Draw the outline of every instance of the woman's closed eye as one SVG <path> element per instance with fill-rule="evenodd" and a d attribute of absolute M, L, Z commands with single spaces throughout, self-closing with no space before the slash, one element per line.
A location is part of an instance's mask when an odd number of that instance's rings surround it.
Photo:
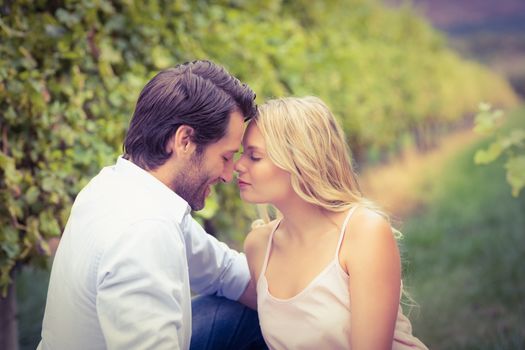
<path fill-rule="evenodd" d="M 248 152 L 243 152 L 240 154 L 244 157 L 245 156 L 247 156 L 250 161 L 255 161 L 253 162 L 259 161 L 263 158 L 259 155 L 254 153 L 255 152 L 250 151 Z"/>
<path fill-rule="evenodd" d="M 249 159 L 252 161 L 258 161 L 262 159 L 264 157 L 258 153 L 254 151 L 249 151 L 248 154 Z"/>

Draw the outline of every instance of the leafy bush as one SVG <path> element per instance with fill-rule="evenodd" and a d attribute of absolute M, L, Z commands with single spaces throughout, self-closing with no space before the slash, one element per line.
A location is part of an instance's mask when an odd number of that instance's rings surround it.
<path fill-rule="evenodd" d="M 475 64 L 461 60 L 445 47 L 443 38 L 408 8 L 397 11 L 384 9 L 377 1 L 341 0 L 332 2 L 299 0 L 291 2 L 276 0 L 251 1 L 85 0 L 5 0 L 0 7 L 0 215 L 0 287 L 7 287 L 16 264 L 45 261 L 50 252 L 47 239 L 60 236 L 76 194 L 100 168 L 113 163 L 121 149 L 121 143 L 139 91 L 157 71 L 187 60 L 207 58 L 223 65 L 258 92 L 260 102 L 269 97 L 314 94 L 324 98 L 340 119 L 356 157 L 362 159 L 365 148 L 383 149 L 399 141 L 404 133 L 424 133 L 432 126 L 453 123 L 469 113 L 474 101 L 490 100 L 506 106 L 516 102 L 515 95 L 503 79 Z M 220 186 L 200 216 L 207 228 L 224 232 L 224 237 L 238 241 L 248 229 L 249 218 L 255 215 L 253 209 L 241 203 L 233 186 Z"/>
<path fill-rule="evenodd" d="M 475 153 L 474 160 L 476 164 L 489 164 L 501 157 L 505 157 L 506 178 L 512 189 L 512 195 L 515 197 L 519 196 L 520 191 L 525 187 L 525 130 L 521 128 L 517 128 L 503 133 L 499 128 L 504 114 L 502 110 L 494 110 L 490 104 L 483 103 L 479 105 L 479 110 L 475 120 L 476 124 L 474 129 L 479 133 L 485 135 L 494 135 L 495 139 L 486 149 L 480 149 Z"/>

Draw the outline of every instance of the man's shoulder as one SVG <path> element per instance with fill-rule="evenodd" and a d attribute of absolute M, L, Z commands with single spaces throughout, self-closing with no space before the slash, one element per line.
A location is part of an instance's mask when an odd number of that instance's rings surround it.
<path fill-rule="evenodd" d="M 186 203 L 179 199 L 167 188 L 163 188 L 152 179 L 149 182 L 144 180 L 138 181 L 132 178 L 128 178 L 114 171 L 113 167 L 108 167 L 101 170 L 82 190 L 75 201 L 75 205 L 85 207 L 91 210 L 95 209 L 95 205 L 106 212 L 115 215 L 114 219 L 128 219 L 132 220 L 149 219 L 166 219 L 180 224 L 184 215 L 189 211 Z"/>

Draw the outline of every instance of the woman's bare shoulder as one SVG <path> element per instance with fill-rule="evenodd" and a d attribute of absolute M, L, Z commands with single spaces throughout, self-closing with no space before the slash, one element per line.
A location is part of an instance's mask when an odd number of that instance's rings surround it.
<path fill-rule="evenodd" d="M 382 236 L 393 237 L 392 229 L 389 220 L 384 216 L 372 209 L 365 207 L 358 207 L 353 215 L 350 219 L 350 221 L 346 229 L 346 233 L 356 238 L 358 238 L 363 235 L 368 237 L 377 235 Z"/>
<path fill-rule="evenodd" d="M 379 256 L 383 255 L 392 256 L 395 260 L 398 253 L 397 243 L 390 223 L 388 219 L 376 211 L 372 209 L 364 207 L 358 207 L 350 219 L 346 228 L 344 239 L 341 248 L 341 256 L 346 269 L 357 263 L 364 262 L 370 258 L 375 259 Z"/>
<path fill-rule="evenodd" d="M 247 254 L 254 253 L 258 251 L 265 250 L 271 233 L 277 222 L 275 220 L 270 222 L 256 227 L 251 230 L 248 234 L 245 240 L 244 245 L 244 249 Z"/>
<path fill-rule="evenodd" d="M 383 215 L 372 209 L 364 207 L 358 207 L 350 219 L 346 229 L 345 236 L 341 248 L 340 256 L 343 268 L 349 275 L 353 273 L 355 278 L 355 271 L 376 271 L 379 276 L 385 271 L 384 275 L 398 275 L 399 253 L 396 240 L 389 220 Z"/>

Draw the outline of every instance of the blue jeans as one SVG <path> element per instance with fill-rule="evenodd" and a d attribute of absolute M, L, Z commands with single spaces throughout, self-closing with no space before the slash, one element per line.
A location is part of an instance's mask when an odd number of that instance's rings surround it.
<path fill-rule="evenodd" d="M 214 296 L 199 296 L 192 299 L 192 334 L 190 350 L 252 350 L 267 349 L 261 333 L 257 312 L 237 302 L 232 301 L 225 298 Z"/>

